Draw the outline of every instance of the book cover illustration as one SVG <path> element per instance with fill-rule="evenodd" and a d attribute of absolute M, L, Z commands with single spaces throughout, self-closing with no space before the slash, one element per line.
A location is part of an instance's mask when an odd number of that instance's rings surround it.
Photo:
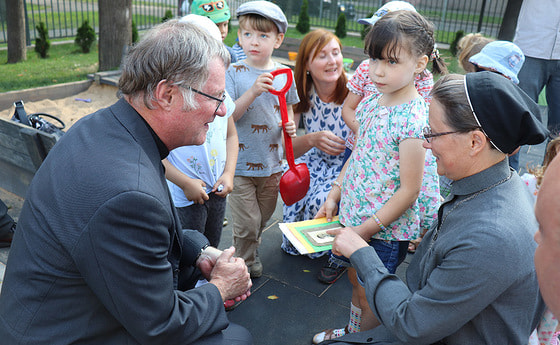
<path fill-rule="evenodd" d="M 327 222 L 326 218 L 322 218 L 290 223 L 279 223 L 280 228 L 283 233 L 297 250 L 302 254 L 308 254 L 327 250 L 331 250 L 334 236 L 327 234 L 326 230 L 331 230 L 344 227 L 338 220 L 338 216 L 335 216 L 331 222 Z"/>

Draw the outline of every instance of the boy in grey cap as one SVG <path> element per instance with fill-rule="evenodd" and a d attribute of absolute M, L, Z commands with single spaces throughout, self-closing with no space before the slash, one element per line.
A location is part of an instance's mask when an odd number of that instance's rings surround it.
<path fill-rule="evenodd" d="M 231 208 L 233 221 L 233 244 L 236 249 L 236 255 L 245 259 L 252 278 L 259 278 L 262 274 L 262 265 L 257 254 L 262 231 L 275 209 L 279 190 L 279 182 L 282 172 L 282 128 L 278 125 L 281 121 L 278 98 L 267 91 L 274 89 L 280 90 L 286 83 L 286 77 L 281 75 L 273 79 L 271 72 L 277 69 L 286 67 L 272 60 L 272 54 L 282 43 L 288 23 L 286 18 L 279 6 L 267 1 L 253 1 L 242 4 L 237 11 L 239 22 L 238 38 L 247 58 L 231 65 L 226 74 L 226 89 L 236 103 L 236 108 L 232 116 L 236 122 L 239 141 L 239 152 L 234 180 L 234 188 L 228 199 Z M 300 102 L 294 82 L 286 95 L 289 118 L 293 119 L 292 105 Z M 290 135 L 295 135 L 296 125 L 290 120 L 286 127 Z"/>

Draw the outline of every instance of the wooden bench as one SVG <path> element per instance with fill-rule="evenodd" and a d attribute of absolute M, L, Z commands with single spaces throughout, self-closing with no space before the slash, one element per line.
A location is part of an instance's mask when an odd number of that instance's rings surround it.
<path fill-rule="evenodd" d="M 24 198 L 28 187 L 34 175 L 46 157 L 48 153 L 57 142 L 57 137 L 55 136 L 15 122 L 4 118 L 0 118 L 0 187 L 19 196 Z"/>

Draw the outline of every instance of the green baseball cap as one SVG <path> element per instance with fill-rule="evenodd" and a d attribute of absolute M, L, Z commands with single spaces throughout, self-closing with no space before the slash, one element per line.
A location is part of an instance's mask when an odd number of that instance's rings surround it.
<path fill-rule="evenodd" d="M 194 0 L 191 6 L 191 13 L 207 17 L 212 20 L 216 24 L 224 22 L 229 20 L 231 16 L 228 4 L 225 0 L 218 0 L 214 1 L 204 0 Z"/>

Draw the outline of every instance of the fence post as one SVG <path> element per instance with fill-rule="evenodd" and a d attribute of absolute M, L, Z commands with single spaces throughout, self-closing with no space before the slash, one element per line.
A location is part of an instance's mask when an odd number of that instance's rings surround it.
<path fill-rule="evenodd" d="M 29 27 L 28 16 L 26 2 L 25 0 L 23 1 L 25 17 L 26 42 L 26 45 L 29 46 L 31 45 L 31 41 Z"/>
<path fill-rule="evenodd" d="M 444 0 L 443 10 L 441 16 L 441 27 L 443 27 L 445 26 L 446 16 L 448 5 L 448 0 Z"/>
<path fill-rule="evenodd" d="M 484 15 L 485 8 L 486 4 L 486 0 L 483 0 L 482 3 L 481 10 L 479 18 L 479 20 L 477 28 L 477 32 L 481 32 Z"/>

